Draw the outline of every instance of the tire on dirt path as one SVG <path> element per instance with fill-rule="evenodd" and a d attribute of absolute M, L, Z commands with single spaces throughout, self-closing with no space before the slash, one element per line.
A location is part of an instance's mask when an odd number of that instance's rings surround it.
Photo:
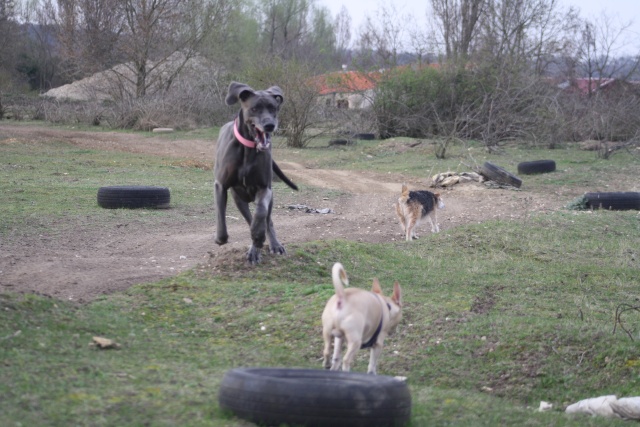
<path fill-rule="evenodd" d="M 545 173 L 552 172 L 556 170 L 556 165 L 555 161 L 551 160 L 537 160 L 533 161 L 522 162 L 518 164 L 518 174 L 530 174 Z"/>
<path fill-rule="evenodd" d="M 480 169 L 479 173 L 487 178 L 500 184 L 504 184 L 512 186 L 518 188 L 520 188 L 522 184 L 522 180 L 516 176 L 501 167 L 489 162 L 485 162 L 483 166 Z"/>
<path fill-rule="evenodd" d="M 411 397 L 406 383 L 391 376 L 378 376 L 361 373 L 305 369 L 271 368 L 236 368 L 226 372 L 221 383 L 218 399 L 221 408 L 232 412 L 239 417 L 261 425 L 278 425 L 282 424 L 312 426 L 316 427 L 401 426 L 409 421 L 411 413 Z"/>
<path fill-rule="evenodd" d="M 622 210 L 640 210 L 640 192 L 594 192 L 590 193 L 586 193 L 584 197 L 588 208 L 595 209 Z"/>
<path fill-rule="evenodd" d="M 133 209 L 138 208 L 153 208 L 160 209 L 169 208 L 170 204 L 170 194 L 169 189 L 165 187 L 143 186 L 107 186 L 105 187 L 100 187 L 97 194 L 97 201 L 99 206 L 110 209 L 125 208 Z"/>

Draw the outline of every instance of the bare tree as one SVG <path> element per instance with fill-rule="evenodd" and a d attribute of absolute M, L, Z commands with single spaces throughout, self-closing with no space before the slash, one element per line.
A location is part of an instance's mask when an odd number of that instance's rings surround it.
<path fill-rule="evenodd" d="M 127 71 L 113 70 L 123 85 L 133 85 L 136 97 L 144 97 L 152 87 L 156 90 L 166 90 L 186 63 L 196 54 L 199 44 L 217 25 L 221 25 L 228 16 L 231 3 L 226 0 L 44 0 L 50 3 L 49 9 L 59 25 L 64 57 L 76 68 L 79 75 L 85 75 L 105 68 L 121 61 Z M 149 78 L 155 71 L 163 67 L 170 74 L 158 80 L 160 73 L 155 73 L 157 78 Z M 169 61 L 173 62 L 169 68 L 165 67 Z M 128 91 L 123 87 L 123 94 Z"/>
<path fill-rule="evenodd" d="M 123 8 L 118 0 L 43 0 L 41 8 L 58 27 L 58 38 L 61 50 L 69 75 L 77 77 L 101 71 L 114 65 L 121 58 L 117 58 L 117 45 L 118 39 L 124 28 Z"/>
<path fill-rule="evenodd" d="M 488 4 L 488 0 L 431 0 L 431 6 L 435 23 L 434 27 L 436 37 L 444 47 L 444 52 L 448 60 L 466 59 L 470 52 L 471 47 L 478 30 L 478 24 L 483 15 Z"/>
<path fill-rule="evenodd" d="M 630 30 L 631 22 L 620 22 L 602 13 L 599 18 L 591 20 L 585 18 L 577 34 L 574 55 L 568 60 L 567 80 L 571 83 L 562 95 L 563 116 L 566 122 L 565 131 L 568 139 L 577 140 L 599 140 L 598 156 L 607 158 L 615 151 L 615 147 L 624 147 L 627 143 L 639 141 L 640 115 L 640 95 L 635 87 L 626 81 L 640 68 L 640 48 L 633 46 L 634 38 Z M 609 141 L 616 141 L 613 147 Z"/>
<path fill-rule="evenodd" d="M 309 18 L 310 28 L 306 35 L 301 42 L 299 51 L 296 55 L 297 60 L 313 62 L 319 67 L 325 69 L 334 69 L 336 58 L 336 33 L 333 21 L 328 8 L 322 6 L 320 7 L 313 7 Z"/>
<path fill-rule="evenodd" d="M 278 56 L 283 59 L 289 59 L 294 58 L 300 43 L 309 30 L 308 20 L 311 9 L 310 4 L 307 0 L 270 0 L 263 6 L 264 22 L 264 40 L 269 54 Z"/>
<path fill-rule="evenodd" d="M 398 55 L 404 51 L 404 45 L 405 27 L 395 11 L 385 6 L 380 6 L 375 13 L 375 19 L 368 15 L 359 30 L 359 36 L 357 41 L 359 68 L 386 67 L 393 67 L 398 65 Z"/>
<path fill-rule="evenodd" d="M 350 46 L 352 33 L 351 32 L 352 19 L 348 11 L 344 5 L 343 5 L 341 9 L 335 18 L 336 45 L 337 53 L 342 54 L 348 50 Z"/>
<path fill-rule="evenodd" d="M 16 52 L 14 39 L 17 32 L 17 26 L 14 17 L 14 5 L 13 0 L 0 0 L 0 39 L 4 41 L 0 45 L 0 89 L 2 88 L 3 74 L 9 75 L 11 73 L 10 68 L 15 65 L 15 54 Z"/>
<path fill-rule="evenodd" d="M 617 78 L 626 80 L 640 67 L 640 48 L 633 48 L 630 42 L 632 22 L 619 22 L 609 17 L 605 12 L 598 19 L 592 20 L 584 19 L 575 52 L 575 59 L 578 69 L 578 73 L 591 79 Z M 625 51 L 633 54 L 628 57 L 635 59 L 624 61 L 617 61 Z"/>
<path fill-rule="evenodd" d="M 168 89 L 185 64 L 197 53 L 197 47 L 203 39 L 219 22 L 227 18 L 228 6 L 225 0 L 220 0 L 210 3 L 203 0 L 124 0 L 125 27 L 119 48 L 129 61 L 127 65 L 131 68 L 135 77 L 136 97 L 145 96 L 151 86 L 164 90 Z M 155 70 L 164 66 L 172 55 L 177 52 L 181 53 L 180 57 L 172 57 L 179 62 L 171 67 L 170 75 L 159 86 L 157 80 L 149 81 L 150 74 Z M 122 74 L 122 78 L 131 79 L 128 75 Z"/>
<path fill-rule="evenodd" d="M 313 133 L 307 132 L 311 128 L 318 129 L 321 119 L 318 107 L 318 99 L 319 95 L 316 87 L 312 83 L 312 78 L 317 72 L 309 62 L 291 60 L 287 61 L 277 58 L 264 57 L 259 60 L 255 67 L 245 71 L 242 79 L 254 87 L 262 87 L 276 84 L 282 88 L 286 100 L 279 115 L 279 132 L 283 133 L 286 139 L 286 145 L 290 147 L 305 147 L 310 140 L 317 136 L 315 132 Z"/>

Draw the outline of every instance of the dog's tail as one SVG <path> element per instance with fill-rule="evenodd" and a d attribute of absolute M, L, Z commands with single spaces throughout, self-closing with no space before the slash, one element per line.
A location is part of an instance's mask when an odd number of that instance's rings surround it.
<path fill-rule="evenodd" d="M 341 263 L 335 263 L 332 269 L 332 278 L 335 291 L 338 301 L 337 306 L 341 309 L 344 298 L 344 286 L 348 286 L 348 278 L 345 270 Z"/>
<path fill-rule="evenodd" d="M 291 188 L 297 191 L 298 187 L 291 181 L 289 179 L 282 171 L 276 163 L 276 162 L 272 160 L 272 169 L 279 178 L 286 184 Z"/>

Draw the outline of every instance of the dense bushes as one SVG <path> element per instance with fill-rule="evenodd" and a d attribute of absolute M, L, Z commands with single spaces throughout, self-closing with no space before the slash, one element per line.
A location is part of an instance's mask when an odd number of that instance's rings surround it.
<path fill-rule="evenodd" d="M 426 137 L 440 136 L 483 140 L 487 146 L 494 146 L 505 140 L 549 133 L 549 129 L 558 128 L 550 111 L 556 105 L 550 85 L 532 79 L 525 74 L 509 73 L 490 68 L 474 67 L 460 67 L 440 68 L 429 67 L 420 69 L 407 68 L 397 72 L 387 74 L 380 83 L 376 95 L 375 109 L 380 137 L 401 136 Z"/>
<path fill-rule="evenodd" d="M 406 68 L 385 74 L 377 88 L 374 109 L 379 134 L 383 138 L 396 136 L 457 138 L 482 140 L 488 148 L 494 147 L 507 140 L 517 139 L 545 145 L 551 148 L 564 141 L 579 141 L 590 139 L 605 141 L 627 141 L 640 139 L 640 94 L 635 86 L 621 81 L 616 87 L 588 94 L 565 88 L 560 88 L 557 81 L 532 75 L 529 70 L 488 65 L 483 66 Z"/>

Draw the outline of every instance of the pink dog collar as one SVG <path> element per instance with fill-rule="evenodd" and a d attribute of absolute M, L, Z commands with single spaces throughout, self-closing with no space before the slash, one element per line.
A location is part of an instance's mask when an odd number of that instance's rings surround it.
<path fill-rule="evenodd" d="M 234 122 L 234 134 L 237 140 L 242 144 L 247 147 L 251 148 L 255 148 L 257 147 L 257 143 L 253 141 L 247 139 L 242 136 L 239 131 L 238 126 L 238 118 L 236 118 Z"/>

